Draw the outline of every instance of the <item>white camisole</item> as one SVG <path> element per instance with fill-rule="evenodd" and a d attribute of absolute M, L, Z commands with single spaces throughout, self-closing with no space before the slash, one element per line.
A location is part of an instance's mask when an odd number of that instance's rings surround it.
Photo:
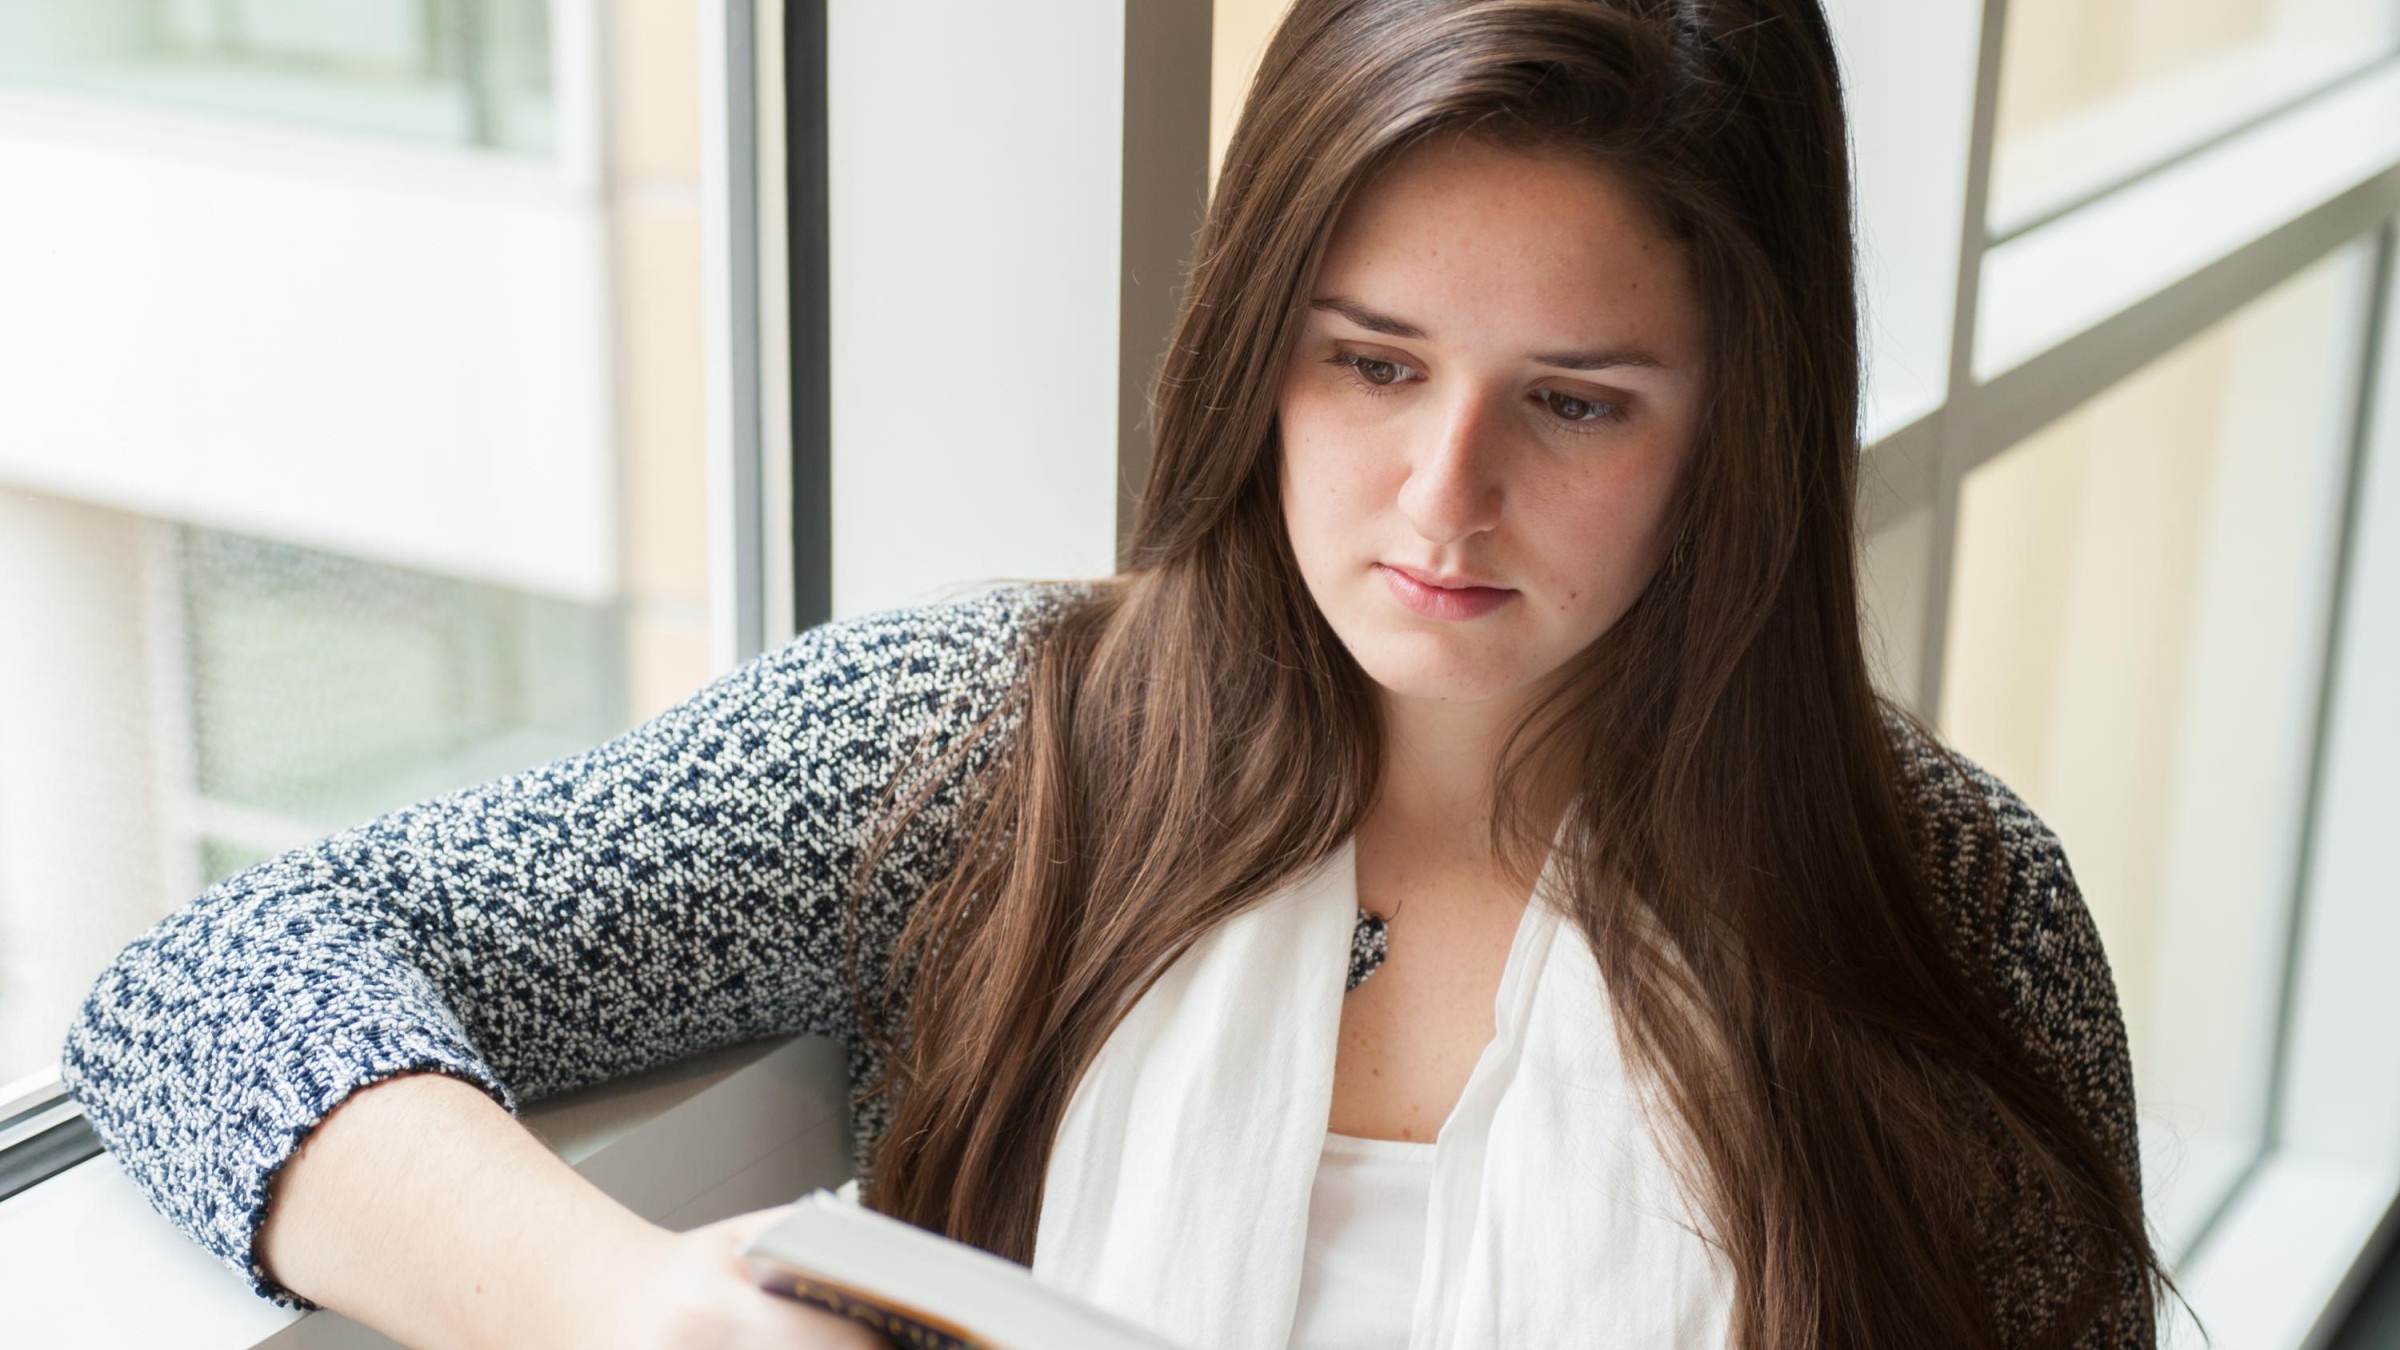
<path fill-rule="evenodd" d="M 1306 1245 L 1289 1350 L 1402 1350 L 1408 1343 L 1421 1271 L 1436 1145 L 1327 1133 L 1309 1202 Z"/>

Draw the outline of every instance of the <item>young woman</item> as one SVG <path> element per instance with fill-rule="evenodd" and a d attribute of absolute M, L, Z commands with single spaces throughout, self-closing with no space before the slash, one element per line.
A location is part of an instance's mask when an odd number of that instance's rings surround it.
<path fill-rule="evenodd" d="M 2130 1070 L 2110 973 L 2058 842 L 2009 791 L 1875 695 L 1862 657 L 1853 512 L 1859 365 L 1845 132 L 1831 40 L 1814 0 L 1299 0 L 1269 46 L 1219 179 L 1156 400 L 1156 461 L 1122 571 L 820 626 L 626 736 L 571 759 L 395 812 L 222 882 L 129 947 L 94 988 L 62 1062 L 102 1137 L 163 1210 L 276 1299 L 327 1304 L 422 1345 L 837 1345 L 856 1333 L 743 1286 L 727 1253 L 771 1214 L 668 1235 L 598 1195 L 511 1121 L 516 1103 L 744 1038 L 808 1030 L 850 1045 L 867 1201 L 1007 1256 L 1195 1346 L 2147 1347 L 2164 1282 L 2140 1210 Z"/>

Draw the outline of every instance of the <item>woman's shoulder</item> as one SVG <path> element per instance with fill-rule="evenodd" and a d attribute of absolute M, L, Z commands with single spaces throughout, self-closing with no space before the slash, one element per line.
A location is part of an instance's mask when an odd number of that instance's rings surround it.
<path fill-rule="evenodd" d="M 2000 1016 L 2139 1195 L 2141 1185 L 2137 1115 L 2128 1039 L 2116 985 L 2098 930 L 2056 832 L 1998 776 L 1949 746 L 1914 718 L 1887 707 L 1885 718 L 1916 820 L 1919 860 L 1950 923 L 1954 956 L 1988 982 Z M 2107 1322 L 2078 1344 L 2149 1345 L 2142 1271 L 2129 1257 L 2119 1254 L 2121 1295 Z M 2011 1317 L 2048 1316 L 2066 1286 L 2059 1271 L 2031 1257 L 2006 1276 Z M 2029 1210 L 2003 1242 L 2024 1253 L 2064 1250 L 2045 1216 Z"/>
<path fill-rule="evenodd" d="M 1884 726 L 1893 748 L 1920 865 L 1940 903 L 1974 954 L 1998 964 L 2002 976 L 2027 974 L 2011 968 L 2055 954 L 2063 941 L 2089 947 L 2096 958 L 2098 940 L 2059 835 L 2022 797 L 1997 775 L 1953 746 L 1912 715 L 1886 704 L 1883 709 Z"/>
<path fill-rule="evenodd" d="M 702 698 L 705 703 L 761 699 L 777 719 L 802 721 L 822 733 L 848 728 L 884 739 L 955 729 L 962 716 L 970 723 L 998 708 L 1016 683 L 1040 637 L 1055 621 L 1092 597 L 1106 582 L 1083 580 L 1021 580 L 990 584 L 952 596 L 833 619 L 814 626 L 749 663 Z"/>
<path fill-rule="evenodd" d="M 830 620 L 805 630 L 768 657 L 769 664 L 784 667 L 850 663 L 853 675 L 879 674 L 897 662 L 905 673 L 924 673 L 946 663 L 999 678 L 1013 668 L 1025 642 L 1060 617 L 1097 594 L 1106 581 L 1084 579 L 991 582 L 944 597 Z M 842 671 L 819 671 L 819 679 L 833 679 Z"/>
<path fill-rule="evenodd" d="M 2100 934 L 2057 833 L 1996 774 L 1954 749 L 1913 717 L 1887 707 L 1884 715 L 1913 817 L 1918 858 L 1951 931 L 1954 957 L 1990 981 L 2002 1018 L 2048 1068 L 2078 1089 L 2079 1103 L 2123 1152 L 2131 1154 L 2132 1083 L 2121 1005 Z"/>
<path fill-rule="evenodd" d="M 1920 860 L 1942 899 L 1972 912 L 1996 865 L 2006 877 L 2000 891 L 2023 899 L 2049 885 L 2066 864 L 2064 849 L 2053 829 L 1998 776 L 1952 746 L 1915 717 L 1887 703 L 1882 706 L 1883 725 L 1893 748 Z M 1999 916 L 1959 914 L 1988 921 Z"/>
<path fill-rule="evenodd" d="M 1910 815 L 1918 862 L 1961 948 L 1957 954 L 1987 971 L 2009 996 L 2012 1011 L 2030 1016 L 2062 1014 L 2066 994 L 2084 1005 L 2101 998 L 2115 1012 L 2115 993 L 2098 934 L 2057 832 L 2007 783 L 1912 716 L 1886 704 L 1883 715 Z"/>

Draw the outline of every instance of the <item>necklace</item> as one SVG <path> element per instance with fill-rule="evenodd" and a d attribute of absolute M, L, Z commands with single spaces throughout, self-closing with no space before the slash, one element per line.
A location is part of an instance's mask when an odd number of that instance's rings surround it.
<path fill-rule="evenodd" d="M 1404 905 L 1395 906 L 1388 917 L 1360 906 L 1358 920 L 1354 930 L 1345 992 L 1354 989 L 1380 968 L 1388 953 L 1390 926 Z"/>

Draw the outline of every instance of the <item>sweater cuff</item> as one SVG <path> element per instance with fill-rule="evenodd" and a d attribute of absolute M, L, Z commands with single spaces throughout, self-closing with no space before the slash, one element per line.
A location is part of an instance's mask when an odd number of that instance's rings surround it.
<path fill-rule="evenodd" d="M 255 1080 L 252 1115 L 225 1123 L 222 1202 L 196 1236 L 231 1269 L 244 1277 L 254 1293 L 282 1307 L 310 1312 L 319 1306 L 270 1278 L 258 1253 L 258 1236 L 268 1214 L 269 1187 L 278 1170 L 324 1119 L 358 1090 L 414 1072 L 439 1072 L 479 1087 L 513 1117 L 520 1109 L 514 1094 L 464 1041 L 419 1023 L 337 1024 L 324 1029 L 330 1034 L 303 1047 L 298 1058 Z"/>

